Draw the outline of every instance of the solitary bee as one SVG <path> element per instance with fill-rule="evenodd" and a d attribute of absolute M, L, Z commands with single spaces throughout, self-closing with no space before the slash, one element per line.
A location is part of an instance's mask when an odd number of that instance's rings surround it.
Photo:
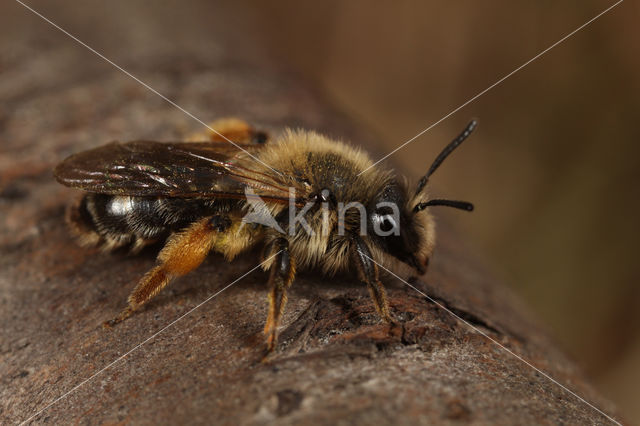
<path fill-rule="evenodd" d="M 167 241 L 158 256 L 158 263 L 140 281 L 128 299 L 128 306 L 105 326 L 121 322 L 158 294 L 173 278 L 187 274 L 199 266 L 210 251 L 221 253 L 228 261 L 258 244 L 263 244 L 262 268 L 269 273 L 269 309 L 264 331 L 270 353 L 277 345 L 277 331 L 286 301 L 286 293 L 299 269 L 317 268 L 329 276 L 341 271 L 355 270 L 359 279 L 367 285 L 379 316 L 388 323 L 392 321 L 384 288 L 379 279 L 378 263 L 395 267 L 404 264 L 421 274 L 425 272 L 435 241 L 434 221 L 427 208 L 440 205 L 472 211 L 473 206 L 467 202 L 428 198 L 426 191 L 428 179 L 441 163 L 476 128 L 475 120 L 440 153 L 413 191 L 390 171 L 381 169 L 364 152 L 313 132 L 288 130 L 277 140 L 269 142 L 267 134 L 255 130 L 241 120 L 227 119 L 213 123 L 214 132 L 203 142 L 162 143 L 149 141 L 116 142 L 70 156 L 56 167 L 54 173 L 59 183 L 88 192 L 68 209 L 67 220 L 82 244 L 110 250 L 127 247 L 134 252 L 153 242 Z"/>

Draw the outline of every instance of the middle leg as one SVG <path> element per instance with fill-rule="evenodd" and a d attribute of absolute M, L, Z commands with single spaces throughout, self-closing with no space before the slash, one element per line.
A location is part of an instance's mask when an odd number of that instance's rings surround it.
<path fill-rule="evenodd" d="M 278 238 L 272 245 L 269 255 L 274 257 L 271 264 L 269 282 L 269 307 L 267 319 L 264 332 L 267 337 L 267 349 L 268 353 L 272 352 L 275 348 L 277 344 L 277 331 L 287 299 L 286 292 L 294 280 L 295 274 L 295 263 L 289 252 L 288 243 L 284 238 Z"/>

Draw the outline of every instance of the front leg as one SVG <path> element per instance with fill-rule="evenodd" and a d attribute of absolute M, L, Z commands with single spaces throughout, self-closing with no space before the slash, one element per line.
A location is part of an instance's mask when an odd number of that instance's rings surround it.
<path fill-rule="evenodd" d="M 359 278 L 361 281 L 367 284 L 376 309 L 381 318 L 389 323 L 393 322 L 390 313 L 385 288 L 379 280 L 379 274 L 377 264 L 372 261 L 372 256 L 370 250 L 360 236 L 356 235 L 353 238 L 352 251 L 351 255 L 356 266 Z"/>
<path fill-rule="evenodd" d="M 279 238 L 272 243 L 268 257 L 275 256 L 270 268 L 269 285 L 269 309 L 264 332 L 267 337 L 267 349 L 268 353 L 272 353 L 277 344 L 277 331 L 287 299 L 286 291 L 293 282 L 295 275 L 295 263 L 290 254 L 287 240 L 283 238 Z"/>

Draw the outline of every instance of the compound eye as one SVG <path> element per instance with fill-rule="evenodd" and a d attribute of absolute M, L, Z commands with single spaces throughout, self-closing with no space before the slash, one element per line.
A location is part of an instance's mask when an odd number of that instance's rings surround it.
<path fill-rule="evenodd" d="M 374 228 L 385 234 L 388 234 L 393 231 L 396 231 L 398 224 L 395 216 L 391 214 L 374 214 L 372 218 L 374 223 Z"/>
<path fill-rule="evenodd" d="M 389 232 L 396 228 L 397 224 L 394 217 L 392 215 L 386 214 L 388 215 L 384 215 L 380 216 L 380 230 L 384 232 Z"/>

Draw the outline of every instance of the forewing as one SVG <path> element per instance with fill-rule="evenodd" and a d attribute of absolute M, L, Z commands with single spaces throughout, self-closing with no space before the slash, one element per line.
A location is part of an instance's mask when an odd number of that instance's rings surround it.
<path fill-rule="evenodd" d="M 115 195 L 181 197 L 223 197 L 237 198 L 244 196 L 246 187 L 253 189 L 256 194 L 273 198 L 288 199 L 288 185 L 278 179 L 278 174 L 273 172 L 232 145 L 225 142 L 190 142 L 164 143 L 149 141 L 134 141 L 126 143 L 116 142 L 70 156 L 55 168 L 54 173 L 59 182 L 67 186 L 93 192 Z M 255 154 L 261 147 L 257 146 L 248 148 Z"/>

